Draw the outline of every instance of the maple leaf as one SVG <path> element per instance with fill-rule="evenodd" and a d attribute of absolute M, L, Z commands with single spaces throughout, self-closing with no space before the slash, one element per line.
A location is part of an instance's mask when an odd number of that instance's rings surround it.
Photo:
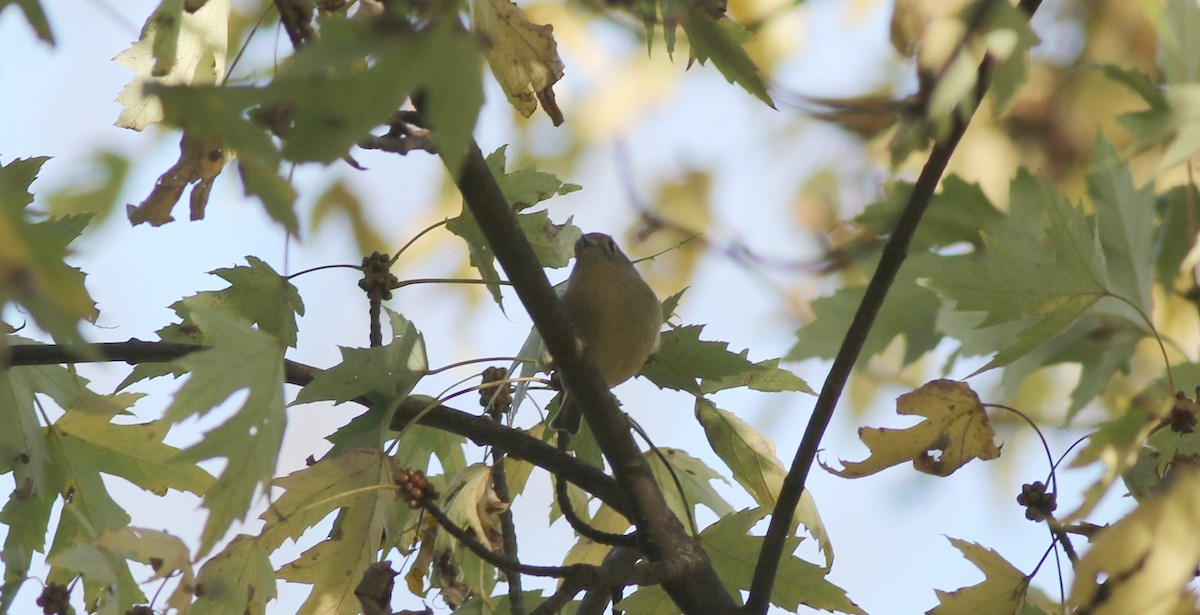
<path fill-rule="evenodd" d="M 506 146 L 502 146 L 487 156 L 486 162 L 510 205 L 517 214 L 518 223 L 533 247 L 540 263 L 545 267 L 560 268 L 566 265 L 573 256 L 573 246 L 582 234 L 570 217 L 564 225 L 553 224 L 545 211 L 523 214 L 519 212 L 556 195 L 564 195 L 580 189 L 578 185 L 560 182 L 555 176 L 528 167 L 509 173 L 505 172 Z M 500 277 L 494 263 L 495 255 L 465 203 L 459 216 L 448 220 L 446 229 L 462 238 L 468 245 L 471 265 L 478 270 L 497 304 L 503 307 L 499 287 Z"/>
<path fill-rule="evenodd" d="M 1108 265 L 1108 279 L 1113 292 L 1127 298 L 1145 314 L 1152 310 L 1151 286 L 1154 279 L 1155 250 L 1154 241 L 1156 216 L 1154 186 L 1148 183 L 1139 190 L 1134 184 L 1129 165 L 1121 161 L 1114 147 L 1101 138 L 1097 143 L 1088 180 L 1088 188 L 1096 218 L 1099 236 Z"/>
<path fill-rule="evenodd" d="M 0 240 L 0 310 L 10 302 L 22 305 L 37 324 L 60 343 L 80 346 L 80 351 L 85 351 L 78 327 L 81 320 L 94 320 L 99 313 L 84 284 L 84 272 L 67 264 L 68 247 L 85 229 L 93 216 L 81 215 L 32 221 L 29 206 L 34 200 L 28 189 L 49 157 L 14 160 L 0 167 Z M 0 348 L 8 343 L 1 337 Z"/>
<path fill-rule="evenodd" d="M 342 357 L 342 362 L 317 374 L 297 395 L 293 405 L 323 400 L 331 400 L 338 404 L 363 396 L 374 396 L 384 403 L 398 400 L 408 395 L 419 380 L 428 370 L 424 339 L 412 323 L 395 312 L 385 308 L 391 323 L 394 338 L 384 346 L 365 348 L 339 347 Z"/>
<path fill-rule="evenodd" d="M 1200 561 L 1200 542 L 1186 538 L 1200 534 L 1200 470 L 1195 463 L 1177 463 L 1172 469 L 1169 485 L 1164 492 L 1143 502 L 1124 518 L 1104 529 L 1076 565 L 1076 574 L 1067 604 L 1073 611 L 1105 615 L 1136 613 L 1143 615 L 1169 615 L 1187 600 L 1194 606 L 1194 600 L 1186 593 Z"/>
<path fill-rule="evenodd" d="M 134 69 L 137 73 L 116 98 L 122 109 L 115 125 L 140 131 L 152 124 L 163 120 L 162 102 L 142 91 L 147 83 L 174 85 L 183 84 L 220 83 L 224 78 L 226 66 L 231 0 L 209 0 L 194 12 L 183 11 L 181 2 L 164 2 L 147 21 L 138 41 L 113 59 L 119 64 Z"/>
<path fill-rule="evenodd" d="M 14 367 L 0 372 L 0 466 L 4 472 L 12 471 L 16 486 L 0 515 L 0 522 L 8 528 L 1 557 L 4 564 L 4 583 L 0 590 L 0 611 L 5 613 L 26 577 L 33 551 L 43 552 L 51 511 L 59 496 L 69 491 L 68 463 L 85 462 L 82 472 L 101 471 L 130 479 L 142 486 L 153 486 L 156 494 L 168 487 L 202 489 L 204 484 L 195 482 L 196 474 L 184 476 L 170 471 L 163 473 L 167 483 L 145 480 L 144 470 L 154 474 L 153 463 L 164 461 L 187 474 L 190 470 L 169 462 L 177 449 L 156 446 L 165 430 L 155 425 L 109 425 L 108 419 L 122 413 L 142 395 L 133 394 L 99 395 L 87 388 L 88 381 L 71 370 L 58 365 Z M 35 394 L 46 395 L 66 412 L 55 427 L 66 427 L 86 441 L 91 438 L 100 439 L 93 455 L 77 458 L 66 453 L 90 454 L 87 446 L 77 447 L 78 437 L 65 444 L 63 431 L 43 428 L 35 411 Z M 120 524 L 120 514 L 104 505 L 105 494 L 88 492 L 85 502 L 97 502 L 99 517 Z M 127 445 L 138 444 L 127 451 L 113 450 L 110 438 Z M 30 344 L 34 342 L 15 336 L 8 336 L 9 343 Z M 67 526 L 63 541 L 73 538 L 74 526 Z M 92 488 L 103 487 L 85 478 L 84 482 Z M 150 462 L 136 468 L 135 458 Z"/>
<path fill-rule="evenodd" d="M 110 531 L 96 537 L 92 542 L 94 546 L 111 551 L 124 559 L 138 561 L 151 567 L 154 573 L 150 580 L 179 577 L 178 584 L 167 601 L 181 615 L 186 615 L 189 611 L 195 586 L 195 575 L 191 562 L 190 550 L 180 538 L 165 532 L 135 527 L 126 527 Z"/>
<path fill-rule="evenodd" d="M 475 0 L 471 5 L 471 20 L 474 31 L 482 36 L 482 52 L 512 106 L 525 117 L 530 117 L 536 109 L 538 99 L 542 102 L 543 109 L 556 126 L 563 124 L 563 115 L 555 103 L 553 87 L 563 76 L 565 66 L 558 54 L 552 26 L 533 24 L 512 0 Z"/>
<path fill-rule="evenodd" d="M 964 540 L 949 538 L 954 547 L 960 550 L 966 558 L 978 567 L 985 574 L 985 580 L 978 584 L 951 592 L 935 590 L 940 604 L 926 615 L 948 615 L 966 613 L 981 615 L 1015 615 L 1024 603 L 1024 597 L 1029 587 L 1029 578 L 994 551 Z"/>
<path fill-rule="evenodd" d="M 1146 412 L 1134 409 L 1115 419 L 1103 423 L 1087 438 L 1087 444 L 1071 462 L 1070 467 L 1085 467 L 1099 461 L 1103 467 L 1102 474 L 1083 492 L 1083 500 L 1075 511 L 1061 518 L 1065 522 L 1083 519 L 1092 511 L 1114 482 L 1137 463 L 1138 454 L 1160 421 Z M 1157 400 L 1164 414 L 1171 400 Z"/>
<path fill-rule="evenodd" d="M 769 513 L 769 509 L 760 507 L 740 511 L 721 518 L 701 532 L 700 541 L 705 551 L 710 555 L 715 571 L 726 587 L 732 591 L 748 589 L 764 538 L 750 534 L 751 528 Z M 861 615 L 866 614 L 846 596 L 846 592 L 826 579 L 827 570 L 790 554 L 794 551 L 799 542 L 799 538 L 789 537 L 784 548 L 785 556 L 781 559 L 776 583 L 771 596 L 771 603 L 795 613 L 801 604 L 814 609 Z M 619 604 L 626 612 L 637 613 L 662 612 L 653 610 L 655 604 L 670 605 L 669 599 L 660 587 L 642 588 Z"/>
<path fill-rule="evenodd" d="M 927 420 L 907 429 L 859 428 L 859 436 L 871 451 L 871 455 L 862 462 L 843 462 L 843 470 L 836 470 L 822 463 L 825 469 L 843 478 L 860 478 L 910 460 L 918 471 L 939 476 L 947 476 L 974 458 L 989 460 L 999 457 L 1000 449 L 994 442 L 995 435 L 979 397 L 964 383 L 948 380 L 935 380 L 897 398 L 897 414 L 924 416 Z M 939 457 L 932 456 L 933 452 L 941 452 Z"/>
<path fill-rule="evenodd" d="M 1097 236 L 1082 211 L 1071 206 L 1064 197 L 1044 182 L 1038 182 L 1023 171 L 1018 173 L 1011 188 L 1014 203 L 1021 202 L 1024 207 L 1039 209 L 1049 220 L 1046 236 L 1055 256 L 1050 260 L 1036 258 L 1037 251 L 1023 250 L 1017 241 L 1010 241 L 1009 236 L 1028 236 L 1024 231 L 1013 231 L 1001 238 L 984 232 L 985 251 L 981 257 L 949 257 L 934 267 L 925 283 L 945 298 L 955 301 L 955 310 L 984 312 L 985 316 L 977 327 L 984 328 L 1017 321 L 1027 322 L 1012 342 L 976 373 L 1008 364 L 1042 343 L 1065 330 L 1102 298 L 1109 296 L 1106 261 Z"/>
<path fill-rule="evenodd" d="M 911 256 L 898 274 L 896 280 L 883 305 L 860 354 L 859 366 L 865 364 L 871 357 L 883 352 L 896 337 L 903 336 L 905 340 L 904 364 L 912 363 L 936 346 L 942 337 L 935 323 L 942 303 L 934 292 L 918 284 L 918 278 L 934 263 L 934 258 L 926 254 L 917 253 Z M 785 357 L 789 362 L 815 358 L 831 359 L 835 357 L 867 290 L 864 285 L 840 289 L 831 296 L 818 298 L 811 303 L 816 320 L 799 329 L 795 344 Z"/>
<path fill-rule="evenodd" d="M 257 486 L 266 486 L 273 476 L 286 420 L 283 396 L 283 343 L 277 338 L 224 311 L 209 309 L 185 300 L 191 317 L 211 339 L 211 348 L 178 359 L 177 363 L 192 373 L 165 412 L 166 419 L 174 423 L 195 415 L 202 416 L 239 390 L 248 389 L 248 395 L 236 413 L 219 426 L 206 433 L 201 441 L 187 450 L 183 456 L 191 462 L 226 456 L 228 463 L 214 485 L 204 495 L 204 505 L 210 512 L 201 540 L 200 554 L 209 551 L 235 520 L 245 515 Z"/>
<path fill-rule="evenodd" d="M 668 16 L 672 19 L 679 19 L 688 38 L 692 58 L 703 65 L 710 60 L 729 83 L 738 85 L 773 109 L 774 105 L 758 67 L 742 45 L 753 38 L 743 26 L 724 16 L 712 20 L 703 10 L 689 3 L 679 3 L 672 5 L 683 10 L 671 12 L 680 14 Z"/>
<path fill-rule="evenodd" d="M 391 529 L 397 509 L 397 500 L 391 487 L 393 466 L 389 457 L 377 450 L 357 450 L 322 461 L 275 481 L 272 485 L 286 490 L 261 517 L 267 523 L 262 535 L 265 544 L 274 550 L 286 538 L 297 539 L 307 530 L 334 511 L 340 512 L 329 538 L 320 542 L 280 569 L 279 579 L 312 585 L 312 590 L 299 612 L 353 615 L 360 612 L 361 605 L 353 593 L 364 571 L 376 560 L 382 537 Z"/>
<path fill-rule="evenodd" d="M 670 509 L 683 523 L 688 524 L 688 518 L 695 518 L 695 508 L 701 504 L 720 516 L 733 513 L 734 509 L 712 486 L 711 481 L 718 480 L 726 482 L 724 478 L 702 461 L 679 449 L 667 448 L 658 448 L 665 461 L 652 451 L 645 453 L 646 460 L 657 482 Z"/>
<path fill-rule="evenodd" d="M 157 332 L 161 341 L 205 345 L 212 344 L 211 335 L 202 329 L 191 316 L 192 309 L 198 308 L 227 312 L 234 317 L 248 320 L 283 341 L 286 345 L 294 347 L 297 339 L 296 315 L 303 315 L 305 308 L 297 290 L 291 283 L 263 261 L 253 256 L 246 256 L 248 265 L 217 269 L 210 273 L 230 282 L 230 286 L 221 290 L 200 292 L 176 302 L 170 306 L 183 322 L 166 326 Z M 171 373 L 178 377 L 185 372 L 178 363 L 139 363 L 116 389 L 121 390 L 138 381 Z"/>
<path fill-rule="evenodd" d="M 492 470 L 488 465 L 476 463 L 461 471 L 451 480 L 445 500 L 444 508 L 446 515 L 460 527 L 464 528 L 480 542 L 496 551 L 500 549 L 500 532 L 495 516 L 507 507 L 496 495 L 492 486 Z M 439 534 L 438 543 L 448 549 L 452 538 L 444 534 Z"/>
<path fill-rule="evenodd" d="M 748 383 L 760 375 L 781 384 L 787 384 L 791 390 L 805 390 L 808 386 L 797 378 L 791 379 L 781 376 L 779 369 L 768 362 L 759 364 L 750 363 L 747 352 L 737 353 L 729 351 L 727 342 L 699 340 L 704 325 L 689 325 L 675 328 L 662 333 L 658 349 L 640 373 L 659 387 L 685 391 L 698 395 L 703 394 L 704 389 L 699 381 L 703 379 L 714 391 L 726 388 L 743 379 Z"/>
<path fill-rule="evenodd" d="M 226 615 L 234 613 L 246 613 L 261 614 L 266 612 L 266 604 L 277 596 L 276 580 L 274 570 L 269 559 L 270 551 L 264 547 L 263 541 L 247 535 L 238 535 L 220 552 L 207 561 L 201 568 L 196 580 L 197 599 L 189 611 L 189 615 Z"/>
<path fill-rule="evenodd" d="M 735 480 L 752 495 L 759 505 L 772 510 L 775 506 L 787 472 L 777 455 L 775 444 L 763 434 L 732 413 L 718 408 L 706 399 L 697 398 L 695 412 L 714 451 L 731 470 Z M 803 525 L 817 543 L 826 560 L 825 568 L 831 568 L 834 557 L 832 543 L 809 490 L 805 489 L 793 514 L 793 532 L 796 524 Z"/>

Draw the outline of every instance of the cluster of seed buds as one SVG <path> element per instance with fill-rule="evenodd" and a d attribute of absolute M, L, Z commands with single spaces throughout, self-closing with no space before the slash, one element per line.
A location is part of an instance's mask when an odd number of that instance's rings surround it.
<path fill-rule="evenodd" d="M 401 468 L 393 471 L 393 480 L 398 489 L 397 497 L 404 500 L 407 505 L 413 509 L 421 508 L 425 501 L 438 499 L 438 495 L 434 487 L 429 482 L 423 471 L 406 468 Z"/>
<path fill-rule="evenodd" d="M 69 603 L 70 593 L 66 585 L 55 583 L 49 583 L 44 588 L 41 594 L 36 600 L 36 605 L 42 607 L 43 615 L 63 615 L 73 612 Z"/>
<path fill-rule="evenodd" d="M 481 381 L 484 386 L 479 389 L 481 406 L 488 410 L 489 414 L 495 418 L 507 413 L 511 409 L 512 399 L 512 390 L 510 385 L 486 386 L 490 384 L 503 381 L 507 375 L 506 369 L 499 367 L 489 367 L 484 370 Z"/>
<path fill-rule="evenodd" d="M 1025 517 L 1032 521 L 1042 521 L 1050 518 L 1057 507 L 1056 497 L 1053 492 L 1047 492 L 1046 487 L 1041 481 L 1023 484 L 1021 494 L 1016 497 L 1017 503 L 1026 508 Z"/>
<path fill-rule="evenodd" d="M 369 297 L 388 300 L 392 298 L 391 289 L 399 283 L 395 275 L 390 272 L 391 258 L 386 254 L 376 251 L 362 260 L 363 277 L 358 284 L 360 288 L 366 292 Z"/>
<path fill-rule="evenodd" d="M 1197 387 L 1195 398 L 1189 398 L 1181 391 L 1177 391 L 1175 403 L 1166 419 L 1167 423 L 1173 432 L 1181 434 L 1189 434 L 1194 432 L 1197 421 L 1197 412 L 1200 408 L 1200 403 L 1196 400 L 1200 398 L 1200 387 Z"/>

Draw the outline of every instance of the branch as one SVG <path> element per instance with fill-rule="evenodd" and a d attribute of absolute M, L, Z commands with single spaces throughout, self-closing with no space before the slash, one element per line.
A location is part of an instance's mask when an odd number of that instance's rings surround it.
<path fill-rule="evenodd" d="M 582 572 L 579 568 L 591 568 L 585 564 L 576 564 L 568 566 L 535 566 L 521 563 L 494 552 L 480 542 L 472 535 L 455 523 L 437 506 L 431 500 L 424 500 L 420 507 L 426 512 L 448 533 L 485 562 L 510 574 L 518 573 L 532 576 L 556 578 L 565 578 L 569 576 L 580 576 Z"/>
<path fill-rule="evenodd" d="M 490 446 L 516 459 L 528 462 L 580 487 L 624 515 L 628 514 L 629 504 L 615 481 L 598 468 L 557 450 L 552 446 L 519 430 L 500 425 L 488 418 L 470 414 L 440 404 L 426 412 L 431 401 L 410 396 L 402 401 L 392 420 L 392 429 L 397 431 L 419 416 L 419 424 L 465 437 L 482 446 Z M 7 347 L 7 361 L 0 360 L 0 370 L 11 367 L 107 361 L 123 361 L 131 364 L 167 362 L 207 348 L 203 345 L 162 342 L 149 342 L 133 339 L 125 342 L 97 343 L 74 349 L 60 345 L 20 344 Z M 320 369 L 285 359 L 285 379 L 289 384 L 304 386 L 311 382 Z M 371 407 L 371 401 L 364 397 L 351 400 L 365 407 Z"/>
<path fill-rule="evenodd" d="M 773 586 L 797 505 L 823 435 L 829 424 L 837 403 L 880 309 L 898 272 L 906 257 L 911 240 L 956 147 L 967 128 L 973 109 L 956 116 L 951 130 L 943 141 L 936 143 L 883 250 L 879 263 L 824 383 L 803 437 L 780 491 L 755 569 L 748 600 L 741 611 L 750 614 L 765 614 L 769 605 Z M 986 92 L 992 63 L 988 57 L 979 66 L 975 96 L 978 103 Z M 1021 0 L 1020 6 L 1031 19 L 1042 0 Z"/>
<path fill-rule="evenodd" d="M 90 344 L 85 346 L 86 351 L 81 352 L 78 348 L 59 345 L 25 344 L 10 345 L 6 350 L 0 350 L 0 370 L 7 367 L 121 361 L 131 364 L 161 362 L 169 362 L 208 347 L 194 344 L 162 342 L 149 342 L 133 339 L 123 342 L 114 342 Z"/>
<path fill-rule="evenodd" d="M 664 588 L 682 612 L 716 614 L 733 612 L 737 607 L 712 568 L 707 555 L 688 534 L 669 508 L 645 460 L 624 421 L 616 420 L 620 415 L 614 400 L 590 356 L 577 345 L 574 327 L 549 283 L 535 254 L 476 144 L 472 140 L 460 168 L 449 168 L 466 203 L 556 362 L 565 384 L 580 400 L 584 414 L 602 451 L 630 505 L 628 517 L 637 528 L 641 548 L 651 562 L 670 562 L 689 568 L 693 573 L 664 584 Z"/>
<path fill-rule="evenodd" d="M 498 499 L 506 505 L 499 515 L 502 543 L 505 556 L 519 564 L 518 546 L 511 506 L 512 499 L 507 481 L 507 474 L 505 466 L 505 455 L 496 448 L 493 452 L 494 460 L 492 472 L 493 488 Z M 521 575 L 517 574 L 507 574 L 508 588 L 511 615 L 526 615 Z"/>

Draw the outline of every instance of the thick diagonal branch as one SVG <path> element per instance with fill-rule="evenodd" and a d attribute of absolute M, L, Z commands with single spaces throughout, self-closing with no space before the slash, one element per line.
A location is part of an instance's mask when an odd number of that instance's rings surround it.
<path fill-rule="evenodd" d="M 640 548 L 652 562 L 671 562 L 690 572 L 664 584 L 664 588 L 683 612 L 717 615 L 734 611 L 737 607 L 715 573 L 706 555 L 670 511 L 648 465 L 623 421 L 608 419 L 620 414 L 594 363 L 575 342 L 574 327 L 553 291 L 537 258 L 476 144 L 472 142 L 460 168 L 450 169 L 467 205 L 553 356 L 567 388 L 579 396 L 584 413 L 600 447 L 630 505 L 629 518 L 637 528 Z"/>

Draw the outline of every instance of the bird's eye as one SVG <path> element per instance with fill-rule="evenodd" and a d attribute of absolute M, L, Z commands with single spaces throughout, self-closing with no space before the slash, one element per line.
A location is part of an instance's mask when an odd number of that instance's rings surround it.
<path fill-rule="evenodd" d="M 610 253 L 614 253 L 618 250 L 614 240 L 610 237 L 605 237 L 605 246 Z"/>

